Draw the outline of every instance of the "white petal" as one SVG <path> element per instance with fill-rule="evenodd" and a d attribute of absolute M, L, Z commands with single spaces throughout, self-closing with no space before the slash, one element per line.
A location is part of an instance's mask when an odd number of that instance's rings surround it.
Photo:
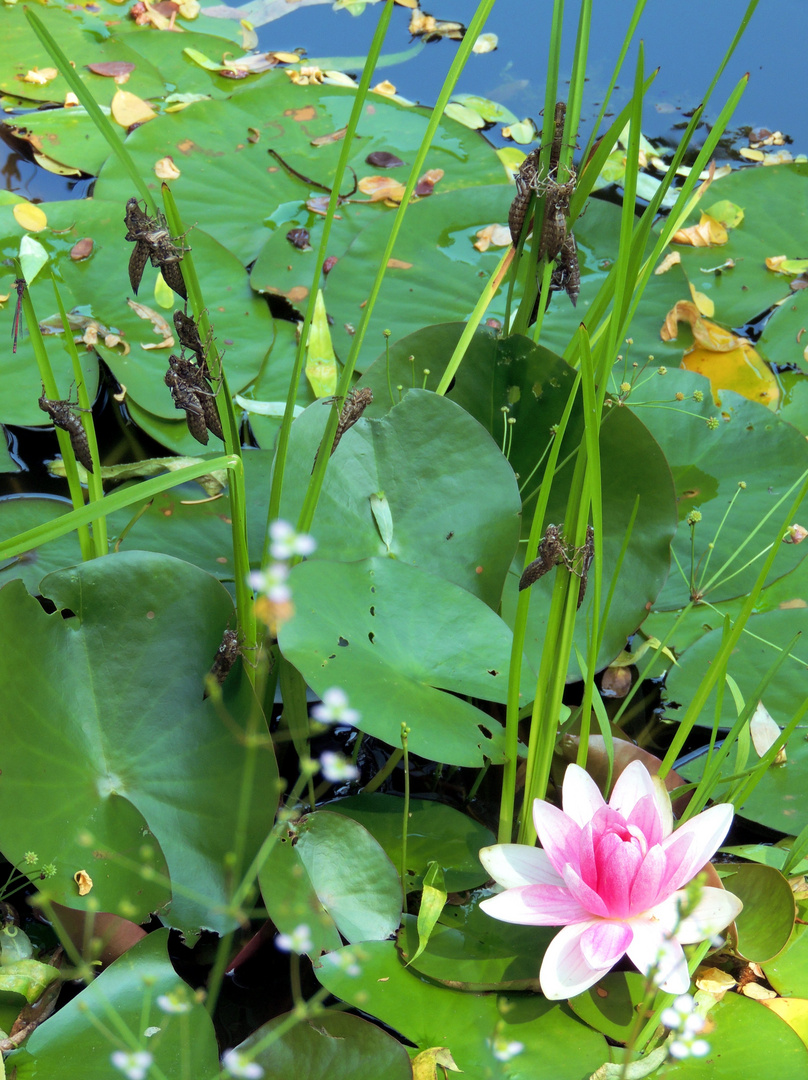
<path fill-rule="evenodd" d="M 638 760 L 634 760 L 625 768 L 616 781 L 609 800 L 610 808 L 620 813 L 627 818 L 639 800 L 644 797 L 651 796 L 656 800 L 656 795 L 650 774 L 645 766 Z"/>
<path fill-rule="evenodd" d="M 481 849 L 479 853 L 480 862 L 494 880 L 507 888 L 531 884 L 564 885 L 564 881 L 551 865 L 546 854 L 542 849 L 523 844 L 499 844 Z"/>
<path fill-rule="evenodd" d="M 665 886 L 672 891 L 676 891 L 693 879 L 713 856 L 728 832 L 734 815 L 734 806 L 728 803 L 715 805 L 690 819 L 678 828 L 662 842 L 670 871 Z"/>
<path fill-rule="evenodd" d="M 583 827 L 587 825 L 597 811 L 606 804 L 596 783 L 584 769 L 575 764 L 570 764 L 565 773 L 562 788 L 562 804 L 563 812 L 573 819 L 579 826 Z"/>
<path fill-rule="evenodd" d="M 690 986 L 690 978 L 684 953 L 680 944 L 676 939 L 666 934 L 661 924 L 654 919 L 639 918 L 630 920 L 634 937 L 627 951 L 628 957 L 643 974 L 652 976 L 656 985 L 665 992 L 677 995 L 687 993 Z"/>
<path fill-rule="evenodd" d="M 701 941 L 711 937 L 725 928 L 734 920 L 743 908 L 742 901 L 735 895 L 723 889 L 704 886 L 699 900 L 694 909 L 682 919 L 679 918 L 679 904 L 684 905 L 687 893 L 682 889 L 658 905 L 647 914 L 659 919 L 661 925 L 669 927 L 681 944 L 689 944 Z"/>
<path fill-rule="evenodd" d="M 611 969 L 594 969 L 585 960 L 580 945 L 581 936 L 593 924 L 592 920 L 564 927 L 552 941 L 545 952 L 540 971 L 540 983 L 544 996 L 551 1000 L 561 1000 L 576 996 L 591 987 Z"/>

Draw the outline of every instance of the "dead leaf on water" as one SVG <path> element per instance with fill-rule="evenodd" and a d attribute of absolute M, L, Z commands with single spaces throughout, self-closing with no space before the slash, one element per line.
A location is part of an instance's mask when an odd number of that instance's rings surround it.
<path fill-rule="evenodd" d="M 172 156 L 167 156 L 155 162 L 154 173 L 158 179 L 167 180 L 175 180 L 180 178 L 181 172 L 174 162 Z"/>
<path fill-rule="evenodd" d="M 370 195 L 370 202 L 382 201 L 386 199 L 399 203 L 405 194 L 405 185 L 388 176 L 373 175 L 359 179 L 358 188 L 363 194 Z"/>
<path fill-rule="evenodd" d="M 681 254 L 678 252 L 669 252 L 654 271 L 655 276 L 659 276 L 668 272 L 673 266 L 681 263 Z"/>
<path fill-rule="evenodd" d="M 472 47 L 472 51 L 477 54 L 484 54 L 489 53 L 497 49 L 498 45 L 498 38 L 496 34 L 492 33 L 484 33 L 479 36 Z"/>
<path fill-rule="evenodd" d="M 20 226 L 30 232 L 39 232 L 47 227 L 47 217 L 44 211 L 38 206 L 29 202 L 15 203 L 12 208 L 12 212 L 15 219 Z"/>
<path fill-rule="evenodd" d="M 39 69 L 35 67 L 22 76 L 17 76 L 20 81 L 35 85 L 46 85 L 57 77 L 59 73 L 56 68 L 50 67 Z"/>
<path fill-rule="evenodd" d="M 384 80 L 371 88 L 372 92 L 378 93 L 387 96 L 391 96 L 395 95 L 397 91 L 395 85 L 388 80 Z"/>
<path fill-rule="evenodd" d="M 119 84 L 125 83 L 136 68 L 135 63 L 120 61 L 92 63 L 87 65 L 88 69 L 95 74 L 101 76 L 114 78 Z"/>
<path fill-rule="evenodd" d="M 162 337 L 163 341 L 159 345 L 151 344 L 141 346 L 145 349 L 173 347 L 174 343 L 173 333 L 166 319 L 158 312 L 152 308 L 128 298 L 127 303 L 136 315 L 140 318 L 151 322 L 156 333 Z"/>
<path fill-rule="evenodd" d="M 78 887 L 79 896 L 85 896 L 93 889 L 93 882 L 91 876 L 84 870 L 79 870 L 74 875 L 74 880 Z"/>
<path fill-rule="evenodd" d="M 83 238 L 76 242 L 70 252 L 70 258 L 76 261 L 81 261 L 87 258 L 92 253 L 94 241 L 90 238 Z"/>
<path fill-rule="evenodd" d="M 110 108 L 113 119 L 123 128 L 128 129 L 134 125 L 144 123 L 154 118 L 156 113 L 147 102 L 130 92 L 119 89 L 113 97 Z"/>
<path fill-rule="evenodd" d="M 487 250 L 490 246 L 501 247 L 506 246 L 511 244 L 511 236 L 509 228 L 505 225 L 497 224 L 491 224 L 477 231 L 476 235 L 478 239 L 474 242 L 474 246 L 478 251 L 483 252 Z"/>
<path fill-rule="evenodd" d="M 66 165 L 34 149 L 33 157 L 37 164 L 47 171 L 56 175 L 77 177 L 82 175 L 81 170 L 72 166 Z"/>
<path fill-rule="evenodd" d="M 401 159 L 394 154 L 386 151 L 376 151 L 367 155 L 365 162 L 373 167 L 387 169 L 401 166 L 405 164 Z"/>
<path fill-rule="evenodd" d="M 420 177 L 414 189 L 414 194 L 419 197 L 426 197 L 432 194 L 435 186 L 444 177 L 444 170 L 440 169 L 431 169 Z"/>
<path fill-rule="evenodd" d="M 388 269 L 400 269 L 404 270 L 411 269 L 414 264 L 397 259 L 392 257 L 388 259 L 387 266 Z"/>
<path fill-rule="evenodd" d="M 310 141 L 312 146 L 318 146 L 328 145 L 343 140 L 347 131 L 347 127 L 343 127 L 343 128 L 323 136 L 317 137 L 311 140 Z"/>
<path fill-rule="evenodd" d="M 724 225 L 709 214 L 702 212 L 699 224 L 678 230 L 671 239 L 671 243 L 699 247 L 718 246 L 728 243 L 728 233 Z"/>

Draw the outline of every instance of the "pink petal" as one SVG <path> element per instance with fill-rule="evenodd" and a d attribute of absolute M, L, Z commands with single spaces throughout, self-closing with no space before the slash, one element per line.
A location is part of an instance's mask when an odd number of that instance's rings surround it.
<path fill-rule="evenodd" d="M 534 799 L 533 814 L 534 824 L 543 849 L 545 850 L 551 863 L 559 873 L 563 875 L 563 867 L 569 863 L 577 867 L 579 863 L 579 849 L 581 829 L 573 819 L 546 801 Z"/>
<path fill-rule="evenodd" d="M 661 846 L 657 844 L 649 849 L 631 886 L 629 904 L 631 913 L 643 913 L 656 904 L 660 895 L 660 890 L 666 873 L 667 861 Z"/>
<path fill-rule="evenodd" d="M 615 783 L 609 802 L 611 808 L 622 814 L 624 818 L 628 819 L 636 804 L 644 797 L 654 795 L 653 783 L 646 767 L 638 760 L 633 760 L 623 771 Z"/>
<path fill-rule="evenodd" d="M 538 925 L 561 926 L 590 919 L 590 913 L 577 902 L 566 888 L 543 885 L 528 885 L 508 889 L 501 893 L 481 901 L 479 907 L 489 915 L 502 921 L 526 925 Z"/>
<path fill-rule="evenodd" d="M 584 769 L 574 764 L 570 764 L 565 772 L 562 789 L 562 804 L 564 813 L 570 817 L 581 827 L 585 826 L 599 809 L 605 805 L 603 797 L 596 783 Z"/>
<path fill-rule="evenodd" d="M 546 853 L 541 849 L 522 844 L 497 844 L 480 850 L 479 859 L 486 871 L 500 884 L 508 888 L 531 884 L 539 884 L 564 886 L 563 880 L 550 863 Z"/>
<path fill-rule="evenodd" d="M 544 996 L 551 1000 L 559 1000 L 576 996 L 588 989 L 607 973 L 610 967 L 594 968 L 586 961 L 580 946 L 581 938 L 591 924 L 583 923 L 563 928 L 548 946 L 543 959 L 540 972 L 540 982 Z"/>
<path fill-rule="evenodd" d="M 591 915 L 606 917 L 610 914 L 608 907 L 598 893 L 585 883 L 572 866 L 568 865 L 564 870 L 563 875 L 565 883 L 573 896 L 582 907 Z"/>
<path fill-rule="evenodd" d="M 658 987 L 668 993 L 679 994 L 687 993 L 690 986 L 690 978 L 684 953 L 677 940 L 667 935 L 659 923 L 652 919 L 637 919 L 630 920 L 634 936 L 627 950 L 628 957 L 643 974 L 651 976 Z"/>
<path fill-rule="evenodd" d="M 666 834 L 663 828 L 663 823 L 660 817 L 658 805 L 653 795 L 647 795 L 639 800 L 626 819 L 628 825 L 638 828 L 646 839 L 648 846 L 659 844 Z"/>
<path fill-rule="evenodd" d="M 597 857 L 598 863 L 598 880 L 597 893 L 605 904 L 610 916 L 620 918 L 628 917 L 631 913 L 630 900 L 632 887 L 643 861 L 642 853 L 636 843 L 624 841 L 614 834 L 609 834 L 600 844 Z"/>
<path fill-rule="evenodd" d="M 713 936 L 726 928 L 737 916 L 743 908 L 741 900 L 733 894 L 723 889 L 704 886 L 695 908 L 682 919 L 679 914 L 680 905 L 684 906 L 686 899 L 686 892 L 679 891 L 656 906 L 649 914 L 657 918 L 661 924 L 669 928 L 681 944 L 691 944 Z"/>
<path fill-rule="evenodd" d="M 730 827 L 734 813 L 733 804 L 719 804 L 699 814 L 685 823 L 662 843 L 667 859 L 668 875 L 664 886 L 666 891 L 674 892 L 690 881 L 711 858 L 724 839 Z"/>
<path fill-rule="evenodd" d="M 632 929 L 627 922 L 599 920 L 588 927 L 581 938 L 581 950 L 588 964 L 593 968 L 612 967 L 626 952 L 633 938 Z"/>

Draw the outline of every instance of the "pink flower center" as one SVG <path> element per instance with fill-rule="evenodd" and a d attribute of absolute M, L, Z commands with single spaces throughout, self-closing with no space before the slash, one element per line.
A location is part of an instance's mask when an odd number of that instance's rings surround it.
<path fill-rule="evenodd" d="M 642 872 L 649 850 L 648 839 L 638 826 L 627 823 L 622 815 L 607 806 L 597 811 L 587 826 L 582 830 L 580 848 L 580 875 L 584 883 L 597 894 L 608 910 L 608 917 L 625 918 L 642 912 L 654 901 L 659 881 L 656 873 L 650 874 L 654 881 L 645 881 L 648 875 Z M 645 887 L 654 884 L 652 889 Z"/>

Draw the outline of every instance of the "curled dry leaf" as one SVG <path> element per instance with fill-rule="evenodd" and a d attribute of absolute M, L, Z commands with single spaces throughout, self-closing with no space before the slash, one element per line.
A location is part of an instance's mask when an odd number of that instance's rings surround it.
<path fill-rule="evenodd" d="M 670 252 L 665 257 L 654 272 L 655 275 L 659 276 L 668 272 L 673 266 L 681 263 L 681 254 L 678 252 Z"/>
<path fill-rule="evenodd" d="M 395 202 L 400 202 L 405 192 L 405 186 L 391 177 L 384 177 L 376 175 L 361 178 L 358 184 L 358 189 L 364 194 L 369 195 L 372 202 L 388 199 Z"/>
<path fill-rule="evenodd" d="M 155 117 L 156 113 L 147 102 L 130 92 L 118 89 L 111 102 L 111 114 L 116 123 L 127 129 L 136 124 L 142 124 Z"/>
<path fill-rule="evenodd" d="M 386 96 L 391 96 L 395 95 L 397 91 L 395 85 L 388 80 L 384 80 L 371 89 L 372 91 Z"/>
<path fill-rule="evenodd" d="M 167 156 L 158 160 L 154 166 L 154 173 L 158 179 L 167 180 L 175 180 L 179 178 L 181 174 L 181 170 L 176 165 L 171 156 Z"/>
<path fill-rule="evenodd" d="M 260 138 L 260 132 L 257 128 L 249 127 L 248 130 L 248 140 L 251 144 L 255 144 L 259 142 Z"/>
<path fill-rule="evenodd" d="M 755 149 L 751 149 L 743 146 L 739 151 L 740 156 L 747 160 L 758 162 L 763 162 L 765 156 L 762 151 Z"/>
<path fill-rule="evenodd" d="M 44 211 L 38 206 L 32 203 L 26 202 L 22 202 L 13 204 L 12 212 L 15 219 L 20 226 L 30 232 L 37 232 L 41 231 L 47 227 L 47 217 Z"/>
<path fill-rule="evenodd" d="M 22 76 L 18 76 L 20 81 L 35 85 L 46 85 L 57 77 L 59 73 L 56 68 L 49 67 L 41 69 L 35 67 Z"/>
<path fill-rule="evenodd" d="M 85 259 L 92 253 L 94 241 L 90 238 L 83 238 L 76 242 L 70 252 L 70 257 L 75 261 L 80 261 Z"/>
<path fill-rule="evenodd" d="M 419 10 L 414 10 L 409 25 L 409 32 L 413 37 L 423 36 L 427 42 L 445 37 L 451 40 L 462 40 L 466 29 L 461 23 L 441 21 L 430 15 L 426 14 Z"/>
<path fill-rule="evenodd" d="M 338 261 L 338 257 L 334 256 L 329 256 L 324 260 L 323 267 L 323 274 L 326 275 L 331 271 Z"/>
<path fill-rule="evenodd" d="M 92 877 L 84 870 L 79 870 L 74 875 L 74 880 L 78 886 L 79 896 L 85 896 L 92 890 L 93 884 Z"/>
<path fill-rule="evenodd" d="M 426 197 L 432 194 L 435 186 L 444 177 L 444 170 L 440 169 L 430 169 L 420 177 L 415 187 L 414 194 L 419 197 Z"/>
<path fill-rule="evenodd" d="M 311 250 L 310 239 L 310 235 L 308 230 L 304 228 L 295 228 L 286 233 L 286 239 L 297 249 L 303 251 Z"/>
<path fill-rule="evenodd" d="M 366 158 L 366 163 L 376 168 L 387 169 L 404 165 L 405 163 L 394 154 L 386 151 L 377 151 L 369 154 Z"/>
<path fill-rule="evenodd" d="M 476 234 L 477 238 L 473 246 L 478 250 L 482 252 L 486 251 L 490 246 L 501 247 L 511 245 L 511 238 L 510 231 L 507 225 L 493 224 L 480 229 Z"/>
<path fill-rule="evenodd" d="M 122 83 L 128 80 L 129 77 L 136 67 L 134 63 L 119 61 L 92 63 L 87 65 L 88 69 L 95 74 L 101 76 L 114 78 L 117 82 Z"/>
<path fill-rule="evenodd" d="M 314 85 L 322 83 L 324 78 L 324 72 L 318 67 L 309 66 L 298 69 L 287 69 L 286 74 L 295 85 Z"/>
<path fill-rule="evenodd" d="M 678 230 L 671 239 L 671 243 L 700 247 L 719 246 L 728 243 L 728 232 L 724 225 L 709 214 L 702 212 L 699 224 Z"/>
<path fill-rule="evenodd" d="M 145 305 L 128 298 L 127 302 L 130 307 L 139 318 L 150 321 L 156 333 L 162 337 L 162 342 L 158 345 L 153 344 L 141 347 L 148 348 L 164 348 L 173 347 L 174 339 L 172 331 L 167 321 L 160 313 Z"/>
<path fill-rule="evenodd" d="M 472 47 L 472 51 L 477 54 L 484 54 L 489 53 L 497 49 L 498 45 L 498 38 L 496 34 L 492 33 L 483 33 L 477 39 Z"/>

